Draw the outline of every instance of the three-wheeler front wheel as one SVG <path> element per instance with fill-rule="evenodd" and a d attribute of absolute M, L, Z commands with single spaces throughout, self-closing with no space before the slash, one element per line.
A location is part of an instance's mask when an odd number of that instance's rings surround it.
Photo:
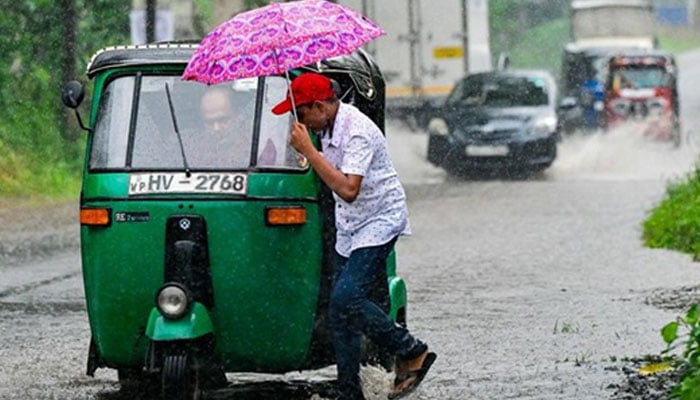
<path fill-rule="evenodd" d="M 201 393 L 201 379 L 199 370 L 195 366 L 192 354 L 185 350 L 172 349 L 163 352 L 161 376 L 161 392 L 163 400 L 199 400 Z"/>

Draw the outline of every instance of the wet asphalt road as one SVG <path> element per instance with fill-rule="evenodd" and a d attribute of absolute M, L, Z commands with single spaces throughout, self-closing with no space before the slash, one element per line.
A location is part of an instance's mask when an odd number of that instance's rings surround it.
<path fill-rule="evenodd" d="M 426 136 L 391 123 L 388 132 L 392 153 L 407 190 L 414 234 L 398 242 L 399 273 L 406 279 L 409 290 L 408 326 L 440 355 L 424 385 L 411 399 L 605 399 L 613 395 L 608 386 L 623 379 L 618 369 L 629 358 L 658 353 L 664 346 L 657 331 L 677 314 L 645 304 L 653 289 L 672 289 L 700 282 L 700 266 L 687 256 L 669 251 L 644 249 L 640 240 L 640 224 L 648 211 L 662 198 L 667 183 L 689 171 L 698 152 L 692 116 L 700 109 L 695 96 L 681 89 L 685 130 L 690 133 L 688 142 L 679 151 L 637 138 L 633 129 L 606 135 L 567 138 L 560 146 L 560 157 L 551 169 L 528 180 L 490 179 L 461 181 L 424 162 Z M 0 399 L 131 399 L 141 397 L 118 392 L 115 372 L 101 369 L 93 379 L 84 375 L 89 333 L 83 302 L 78 251 L 70 249 L 48 259 L 0 267 Z M 290 375 L 259 386 L 248 384 L 207 394 L 207 398 L 324 398 L 332 370 Z M 390 376 L 369 369 L 365 373 L 369 399 L 381 399 Z M 228 375 L 234 382 L 259 382 L 261 377 Z M 696 54 L 681 59 L 681 72 L 684 64 L 695 63 Z M 681 74 L 681 82 L 690 87 L 695 77 Z M 284 385 L 282 378 L 306 383 Z M 304 394 L 309 385 L 316 395 Z"/>

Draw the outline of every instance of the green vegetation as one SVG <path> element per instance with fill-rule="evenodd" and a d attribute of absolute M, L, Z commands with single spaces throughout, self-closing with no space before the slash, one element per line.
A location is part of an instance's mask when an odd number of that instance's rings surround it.
<path fill-rule="evenodd" d="M 683 180 L 674 182 L 669 185 L 664 199 L 652 210 L 643 224 L 643 238 L 645 245 L 654 248 L 665 248 L 691 254 L 696 260 L 700 259 L 700 205 L 700 170 L 697 165 L 695 170 Z"/>
<path fill-rule="evenodd" d="M 659 44 L 661 48 L 676 54 L 695 49 L 700 47 L 700 34 L 695 30 L 688 28 L 676 28 L 662 27 L 659 31 Z"/>
<path fill-rule="evenodd" d="M 8 67 L 0 69 L 0 188 L 0 197 L 35 201 L 43 199 L 59 200 L 78 197 L 85 135 L 75 126 L 75 117 L 63 107 L 60 97 L 62 83 L 70 79 L 83 78 L 87 61 L 92 53 L 105 45 L 125 42 L 129 36 L 128 3 L 102 0 L 69 0 L 58 2 L 43 0 L 20 0 L 6 4 L 0 17 L 0 26 L 6 34 L 0 35 L 0 53 L 6 55 Z"/>
<path fill-rule="evenodd" d="M 63 106 L 60 96 L 63 83 L 74 78 L 86 83 L 85 70 L 90 57 L 98 50 L 106 46 L 128 44 L 130 40 L 129 14 L 132 2 L 117 0 L 16 0 L 6 4 L 0 14 L 0 27 L 3 33 L 0 37 L 0 52 L 10 61 L 0 70 L 0 193 L 3 205 L 21 198 L 26 203 L 78 198 L 86 133 L 78 127 L 74 114 Z M 195 0 L 195 29 L 200 33 L 214 13 L 213 0 Z M 244 0 L 244 6 L 250 8 L 266 4 L 269 0 Z M 88 118 L 89 86 L 88 92 L 80 111 L 84 119 Z"/>
<path fill-rule="evenodd" d="M 521 35 L 519 40 L 511 45 L 510 49 L 505 50 L 509 55 L 513 68 L 519 68 L 546 69 L 557 77 L 560 69 L 563 48 L 569 39 L 570 25 L 568 19 L 558 19 L 537 26 Z"/>
<path fill-rule="evenodd" d="M 686 400 L 700 400 L 700 327 L 699 310 L 698 305 L 692 305 L 684 317 L 680 317 L 664 326 L 661 330 L 661 336 L 668 346 L 664 353 L 668 353 L 678 347 L 683 347 L 682 357 L 674 362 L 674 367 L 679 369 L 683 372 L 680 383 L 674 388 L 671 394 L 671 398 Z M 686 335 L 680 336 L 678 330 L 682 327 L 686 331 Z"/>

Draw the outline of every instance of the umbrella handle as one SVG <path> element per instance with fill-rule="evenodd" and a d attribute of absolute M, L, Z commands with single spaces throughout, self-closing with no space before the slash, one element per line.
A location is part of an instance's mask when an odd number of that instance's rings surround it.
<path fill-rule="evenodd" d="M 290 98 L 292 106 L 292 113 L 294 117 L 295 122 L 298 122 L 298 117 L 297 115 L 295 102 L 293 93 L 291 89 L 291 79 L 289 74 L 289 70 L 286 70 L 285 73 L 287 81 Z"/>
<path fill-rule="evenodd" d="M 295 122 L 298 122 L 298 118 L 296 110 L 296 106 L 292 90 L 291 89 L 291 81 L 288 70 L 286 70 L 285 73 L 287 79 L 288 89 L 292 106 L 292 112 Z M 299 167 L 304 168 L 308 165 L 308 161 L 306 157 L 302 154 L 294 150 L 297 156 L 297 163 Z"/>

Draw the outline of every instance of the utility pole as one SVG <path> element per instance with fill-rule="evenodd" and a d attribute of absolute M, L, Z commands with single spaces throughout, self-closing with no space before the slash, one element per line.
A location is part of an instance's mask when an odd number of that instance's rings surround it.
<path fill-rule="evenodd" d="M 468 27 L 468 0 L 462 0 L 462 27 L 463 49 L 463 64 L 464 76 L 468 75 L 469 71 L 469 54 L 468 50 L 469 46 Z"/>
<path fill-rule="evenodd" d="M 155 41 L 155 24 L 156 16 L 157 0 L 146 0 L 146 42 L 151 43 Z"/>
<path fill-rule="evenodd" d="M 421 31 L 420 0 L 408 0 L 408 16 L 409 30 L 408 34 L 410 65 L 410 85 L 412 94 L 415 95 L 419 94 L 422 88 L 422 81 L 420 75 L 423 69 L 422 62 L 422 56 L 420 52 Z"/>

